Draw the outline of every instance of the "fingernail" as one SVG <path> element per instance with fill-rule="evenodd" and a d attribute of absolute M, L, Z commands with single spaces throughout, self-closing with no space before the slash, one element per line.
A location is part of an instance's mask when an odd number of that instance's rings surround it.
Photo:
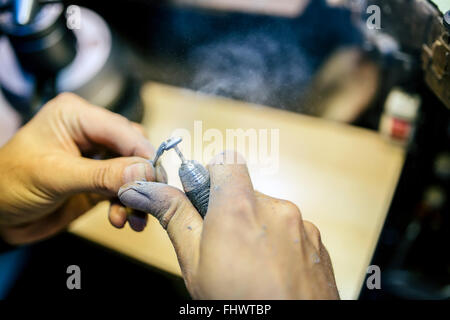
<path fill-rule="evenodd" d="M 127 215 L 127 211 L 126 208 L 122 207 L 119 207 L 118 209 L 118 213 L 121 215 Z"/>
<path fill-rule="evenodd" d="M 127 206 L 145 212 L 149 212 L 149 199 L 143 194 L 139 190 L 135 190 L 136 186 L 134 185 L 127 185 L 120 188 L 118 194 L 119 198 L 122 203 Z"/>
<path fill-rule="evenodd" d="M 164 228 L 166 228 L 169 220 L 165 221 L 165 216 L 171 206 L 173 198 L 173 193 L 167 192 L 167 186 L 166 184 L 151 182 L 137 181 L 134 183 L 130 183 L 121 187 L 118 193 L 118 196 L 121 202 L 126 206 L 134 209 L 152 214 L 155 217 L 160 221 Z"/>
<path fill-rule="evenodd" d="M 147 216 L 148 215 L 143 212 L 139 212 L 135 211 L 129 215 L 128 216 L 128 220 L 131 227 L 134 231 L 139 232 L 143 231 L 145 228 L 147 224 Z"/>
<path fill-rule="evenodd" d="M 125 168 L 125 169 L 123 173 L 123 179 L 124 183 L 127 183 L 135 181 L 143 181 L 152 180 L 152 174 L 153 170 L 151 169 L 149 164 L 143 163 L 135 163 Z"/>

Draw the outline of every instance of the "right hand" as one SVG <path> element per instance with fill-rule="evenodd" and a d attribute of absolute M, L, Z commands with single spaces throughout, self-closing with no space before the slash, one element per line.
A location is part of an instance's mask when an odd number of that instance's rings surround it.
<path fill-rule="evenodd" d="M 211 178 L 211 187 L 208 213 L 204 221 L 183 192 L 167 185 L 153 182 L 138 182 L 125 185 L 119 191 L 120 200 L 127 206 L 150 213 L 156 217 L 167 231 L 176 251 L 186 285 L 193 298 L 202 299 L 339 299 L 329 254 L 322 243 L 318 229 L 311 223 L 304 221 L 298 208 L 290 202 L 273 198 L 255 191 L 243 160 L 238 155 L 233 153 L 233 164 L 229 164 L 228 157 L 223 154 L 218 155 L 208 167 Z"/>

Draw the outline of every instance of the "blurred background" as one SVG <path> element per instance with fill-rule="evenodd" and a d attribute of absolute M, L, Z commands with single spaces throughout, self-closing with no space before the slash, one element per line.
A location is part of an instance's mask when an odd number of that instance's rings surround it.
<path fill-rule="evenodd" d="M 450 7 L 449 1 L 379 0 L 298 0 L 268 1 L 184 0 L 162 1 L 141 0 L 121 1 L 23 1 L 0 0 L 0 85 L 2 89 L 0 100 L 0 145 L 6 142 L 22 124 L 30 119 L 44 103 L 60 92 L 73 91 L 93 102 L 138 121 L 144 116 L 139 91 L 143 82 L 154 81 L 190 89 L 210 95 L 225 97 L 344 123 L 378 132 L 389 141 L 404 148 L 407 156 L 372 262 L 382 268 L 382 290 L 361 289 L 360 299 L 448 299 L 450 295 L 449 215 L 450 145 Z M 45 288 L 54 295 L 77 295 L 65 289 L 65 282 L 54 276 L 59 265 L 67 265 L 74 260 L 88 266 L 93 287 L 85 288 L 90 294 L 104 293 L 113 285 L 115 290 L 130 291 L 137 282 L 144 286 L 165 288 L 154 297 L 189 298 L 181 279 L 102 248 L 69 233 L 43 242 L 0 254 L 0 298 L 35 295 Z M 126 275 L 125 280 L 114 277 L 118 266 Z M 77 13 L 83 17 L 84 28 L 77 27 Z"/>

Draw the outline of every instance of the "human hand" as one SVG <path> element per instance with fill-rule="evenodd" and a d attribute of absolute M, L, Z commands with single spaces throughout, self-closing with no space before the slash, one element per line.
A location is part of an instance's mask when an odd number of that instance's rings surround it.
<path fill-rule="evenodd" d="M 121 116 L 90 104 L 74 94 L 65 93 L 48 102 L 33 119 L 22 128 L 0 151 L 0 236 L 9 244 L 21 244 L 36 241 L 50 236 L 65 228 L 70 222 L 102 200 L 116 196 L 120 186 L 128 182 L 138 180 L 167 181 L 163 167 L 157 166 L 156 170 L 147 159 L 154 157 L 154 149 L 144 136 L 142 128 Z M 139 231 L 145 227 L 147 215 L 129 214 L 122 205 L 116 203 L 111 205 L 109 212 L 109 218 L 112 224 L 119 228 L 124 226 L 127 220 L 134 230 Z M 106 160 L 96 160 L 83 157 L 85 153 L 95 154 L 105 151 L 105 148 L 123 157 Z"/>
<path fill-rule="evenodd" d="M 320 233 L 313 224 L 302 219 L 299 209 L 290 202 L 273 198 L 258 192 L 254 191 L 245 162 L 237 155 L 232 153 L 232 165 L 229 156 L 222 154 L 216 157 L 208 167 L 211 179 L 211 186 L 208 212 L 204 221 L 182 191 L 164 184 L 148 182 L 137 182 L 124 185 L 119 191 L 119 198 L 125 205 L 154 215 L 166 229 L 176 251 L 186 285 L 193 298 L 202 299 L 338 299 L 339 295 L 336 287 L 333 270 L 328 252 L 321 241 Z"/>

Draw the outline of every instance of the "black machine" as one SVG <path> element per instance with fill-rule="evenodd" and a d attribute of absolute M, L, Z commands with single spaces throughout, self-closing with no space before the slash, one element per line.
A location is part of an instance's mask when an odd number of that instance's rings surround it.
<path fill-rule="evenodd" d="M 92 10 L 77 6 L 67 6 L 60 1 L 38 0 L 0 0 L 0 32 L 6 36 L 0 39 L 0 86 L 8 101 L 21 113 L 25 120 L 32 116 L 44 103 L 59 93 L 67 91 L 74 92 L 94 104 L 102 106 L 122 114 L 133 120 L 141 120 L 142 111 L 139 99 L 138 85 L 118 57 L 122 55 L 122 49 L 104 19 Z"/>

